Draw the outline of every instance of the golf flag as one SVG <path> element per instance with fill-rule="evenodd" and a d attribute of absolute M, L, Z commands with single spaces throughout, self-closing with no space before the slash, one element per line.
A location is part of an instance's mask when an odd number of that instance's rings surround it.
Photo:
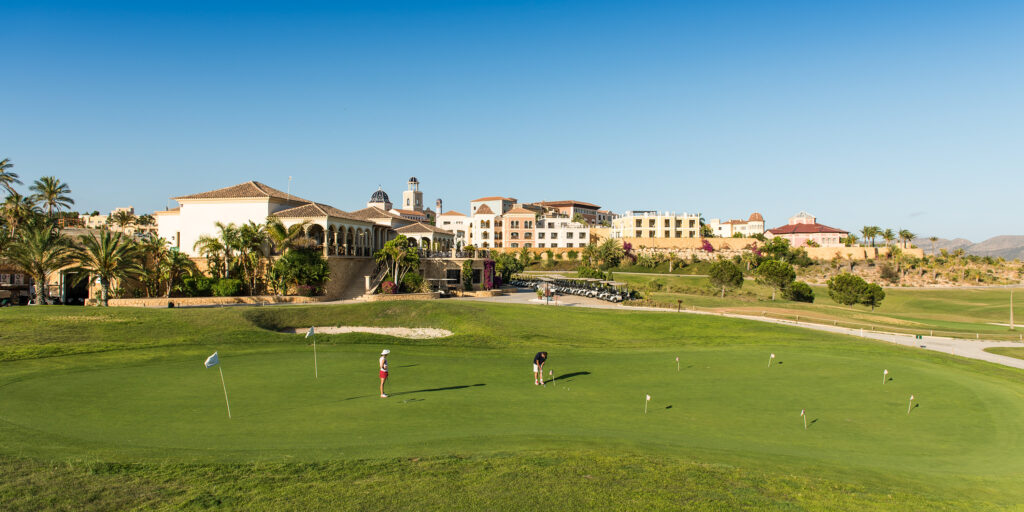
<path fill-rule="evenodd" d="M 807 422 L 806 418 L 805 411 L 806 410 L 802 409 L 800 414 L 803 420 L 805 431 L 807 428 Z"/>
<path fill-rule="evenodd" d="M 883 385 L 885 384 L 887 373 L 888 375 L 888 370 L 886 369 L 884 369 L 883 372 Z"/>
<path fill-rule="evenodd" d="M 651 397 L 648 393 L 646 396 L 646 400 L 649 401 L 651 400 Z"/>
<path fill-rule="evenodd" d="M 681 370 L 680 369 L 680 361 L 678 355 L 675 359 L 677 363 L 677 371 Z"/>
<path fill-rule="evenodd" d="M 315 378 L 318 379 L 318 363 L 317 352 L 314 334 L 314 327 L 311 326 L 305 336 L 306 339 L 313 337 L 314 362 Z"/>
<path fill-rule="evenodd" d="M 914 395 L 910 395 L 910 398 L 908 404 L 908 409 L 907 414 L 909 415 L 911 411 L 912 407 L 912 403 L 914 399 Z"/>
<path fill-rule="evenodd" d="M 305 338 L 308 338 L 314 335 L 314 327 L 310 327 L 310 328 L 307 333 L 306 332 Z"/>
<path fill-rule="evenodd" d="M 222 387 L 224 391 L 225 399 L 227 410 L 228 417 L 231 418 L 230 405 L 227 394 L 226 385 L 224 379 L 222 367 L 219 368 L 220 375 L 222 382 Z M 215 353 L 208 357 L 204 363 L 206 368 L 210 368 L 214 366 L 219 364 L 219 360 L 217 351 Z"/>
<path fill-rule="evenodd" d="M 771 366 L 772 361 L 775 357 L 775 354 L 773 353 L 771 353 L 768 365 L 769 369 Z"/>
<path fill-rule="evenodd" d="M 651 396 L 648 394 L 646 394 L 646 396 L 644 412 L 645 416 L 647 414 L 648 404 L 651 399 Z"/>
<path fill-rule="evenodd" d="M 219 363 L 218 353 L 216 352 L 208 357 L 204 363 L 206 368 L 211 368 Z"/>

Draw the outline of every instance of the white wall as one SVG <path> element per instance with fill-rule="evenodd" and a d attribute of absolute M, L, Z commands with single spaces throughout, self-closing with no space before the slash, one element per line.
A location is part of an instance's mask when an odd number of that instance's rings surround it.
<path fill-rule="evenodd" d="M 284 209 L 288 206 L 277 202 L 272 203 L 266 199 L 242 200 L 201 201 L 186 201 L 181 204 L 176 227 L 170 216 L 161 215 L 159 221 L 159 235 L 171 241 L 173 246 L 179 246 L 181 251 L 191 256 L 198 256 L 193 244 L 203 235 L 218 236 L 219 232 L 215 225 L 216 221 L 226 224 L 232 223 L 239 225 L 249 222 L 264 223 L 269 214 Z M 175 238 L 176 232 L 180 232 L 181 237 L 180 241 Z"/>

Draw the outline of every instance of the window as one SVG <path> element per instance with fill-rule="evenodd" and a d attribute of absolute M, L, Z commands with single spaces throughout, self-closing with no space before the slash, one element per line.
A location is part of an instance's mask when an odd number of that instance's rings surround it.
<path fill-rule="evenodd" d="M 568 239 L 572 239 L 573 237 L 573 233 L 571 232 L 567 232 L 566 234 L 566 238 Z"/>
<path fill-rule="evenodd" d="M 654 230 L 650 230 L 648 236 L 650 238 L 654 238 L 656 237 L 655 232 Z"/>
<path fill-rule="evenodd" d="M 566 246 L 568 248 L 572 248 L 573 246 L 573 244 L 571 243 L 567 243 Z"/>
<path fill-rule="evenodd" d="M 558 239 L 558 233 L 556 232 L 552 232 L 550 238 L 553 240 Z"/>
<path fill-rule="evenodd" d="M 517 220 L 512 220 L 514 221 L 510 221 L 510 228 L 514 229 L 518 229 L 519 227 L 519 221 Z"/>
<path fill-rule="evenodd" d="M 454 281 L 448 281 L 451 283 L 456 283 L 460 282 L 460 277 L 461 273 L 460 269 L 446 269 L 446 278 Z"/>
<path fill-rule="evenodd" d="M 526 243 L 522 246 L 526 248 L 531 248 L 532 246 L 532 244 L 530 243 Z"/>
<path fill-rule="evenodd" d="M 669 219 L 664 219 L 664 227 L 670 227 L 671 220 Z"/>
<path fill-rule="evenodd" d="M 671 237 L 669 229 L 664 231 L 664 236 L 665 238 L 669 238 Z"/>
<path fill-rule="evenodd" d="M 588 238 L 586 232 L 579 232 L 579 234 L 578 238 L 582 240 L 586 240 Z"/>
<path fill-rule="evenodd" d="M 537 247 L 540 248 L 544 248 L 545 246 L 545 244 L 543 243 L 538 243 Z"/>
<path fill-rule="evenodd" d="M 642 222 L 640 219 L 636 219 L 635 223 L 635 227 L 638 227 L 636 228 L 642 227 Z"/>
<path fill-rule="evenodd" d="M 472 269 L 471 275 L 472 277 L 472 281 L 478 285 L 481 281 L 481 270 L 479 269 Z"/>
<path fill-rule="evenodd" d="M 524 234 L 524 238 L 527 239 L 532 239 L 532 232 L 527 232 Z"/>
<path fill-rule="evenodd" d="M 648 223 L 648 227 L 655 227 L 656 223 L 656 220 L 654 219 L 650 219 Z"/>
<path fill-rule="evenodd" d="M 519 237 L 519 233 L 517 232 L 511 232 L 510 234 L 510 238 L 513 239 L 518 239 Z"/>
<path fill-rule="evenodd" d="M 675 238 L 682 238 L 682 231 L 676 231 L 675 234 Z"/>
<path fill-rule="evenodd" d="M 558 244 L 556 243 L 552 243 L 551 246 L 553 248 L 557 248 L 558 246 Z"/>
<path fill-rule="evenodd" d="M 545 237 L 545 233 L 543 232 L 538 232 L 538 239 L 544 239 Z M 554 237 L 555 236 L 551 237 L 554 238 Z"/>
<path fill-rule="evenodd" d="M 533 225 L 533 221 L 525 221 L 524 224 L 524 228 L 527 229 L 532 229 Z"/>
<path fill-rule="evenodd" d="M 691 219 L 689 222 L 689 227 L 691 228 L 695 227 L 695 220 Z"/>
<path fill-rule="evenodd" d="M 518 248 L 519 246 L 519 244 L 517 243 L 512 243 L 511 242 L 510 247 L 514 248 Z"/>

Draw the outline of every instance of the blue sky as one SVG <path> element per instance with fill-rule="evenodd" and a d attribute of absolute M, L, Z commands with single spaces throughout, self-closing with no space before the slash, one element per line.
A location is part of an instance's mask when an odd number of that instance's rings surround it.
<path fill-rule="evenodd" d="M 616 210 L 643 209 L 701 212 L 707 217 L 737 218 L 759 210 L 772 227 L 804 209 L 826 224 L 853 230 L 867 224 L 910 229 L 918 234 L 981 239 L 1000 234 L 1023 234 L 1024 147 L 1024 3 L 1020 2 L 549 2 L 372 2 L 332 3 L 1 2 L 0 157 L 11 158 L 24 179 L 54 174 L 70 184 L 80 211 L 132 205 L 140 212 L 164 208 L 169 197 L 213 189 L 252 179 L 283 189 L 292 175 L 292 193 L 348 210 L 361 208 L 379 183 L 396 200 L 410 175 L 419 177 L 428 205 L 440 196 L 448 209 L 467 210 L 469 199 L 502 194 L 525 200 L 579 199 Z"/>

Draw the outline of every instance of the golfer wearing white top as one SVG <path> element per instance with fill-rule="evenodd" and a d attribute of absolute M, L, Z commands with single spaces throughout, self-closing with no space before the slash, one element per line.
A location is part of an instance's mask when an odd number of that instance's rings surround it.
<path fill-rule="evenodd" d="M 379 359 L 380 392 L 380 398 L 386 398 L 389 396 L 384 393 L 384 385 L 388 377 L 388 369 L 387 356 L 390 352 L 388 349 L 383 350 Z"/>

